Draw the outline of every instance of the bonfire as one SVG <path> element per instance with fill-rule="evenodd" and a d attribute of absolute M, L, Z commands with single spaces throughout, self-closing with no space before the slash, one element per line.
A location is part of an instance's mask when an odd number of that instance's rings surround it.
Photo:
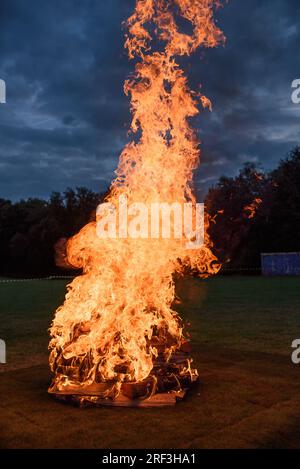
<path fill-rule="evenodd" d="M 102 238 L 97 232 L 97 224 L 101 222 L 102 212 L 98 212 L 97 219 L 86 226 L 67 243 L 67 262 L 83 271 L 68 287 L 64 304 L 57 310 L 51 327 L 50 364 L 54 376 L 49 392 L 60 398 L 81 404 L 156 405 L 175 402 L 199 376 L 193 365 L 189 344 L 181 319 L 177 313 L 174 276 L 184 274 L 189 270 L 203 277 L 214 274 L 220 269 L 212 250 L 212 245 L 208 235 L 209 217 L 205 217 L 204 244 L 187 250 L 187 242 L 191 242 L 187 234 L 167 239 L 160 234 L 130 238 L 119 218 L 118 236 Z M 135 72 L 125 83 L 124 89 L 131 101 L 132 120 L 131 124 L 132 140 L 123 150 L 106 202 L 117 205 L 121 196 L 131 206 L 142 203 L 150 208 L 151 204 L 196 204 L 192 183 L 193 174 L 199 163 L 199 142 L 189 120 L 199 113 L 199 104 L 211 108 L 211 103 L 204 95 L 190 91 L 185 74 L 178 62 L 178 57 L 188 56 L 200 47 L 214 47 L 224 41 L 224 36 L 214 22 L 214 9 L 220 6 L 218 0 L 137 0 L 134 12 L 126 22 L 126 47 L 129 58 L 135 62 Z M 190 25 L 190 33 L 182 32 L 183 22 Z"/>

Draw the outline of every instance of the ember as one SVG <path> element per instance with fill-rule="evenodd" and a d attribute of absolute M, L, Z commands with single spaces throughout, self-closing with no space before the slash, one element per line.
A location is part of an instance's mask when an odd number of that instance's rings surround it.
<path fill-rule="evenodd" d="M 211 242 L 207 233 L 209 218 L 205 220 L 205 244 L 196 249 L 186 249 L 187 237 L 166 239 L 162 237 L 145 239 L 132 239 L 125 234 L 115 239 L 100 239 L 96 233 L 96 222 L 91 222 L 67 243 L 67 263 L 83 269 L 83 274 L 75 279 L 69 286 L 64 304 L 57 311 L 51 328 L 50 363 L 54 378 L 49 391 L 60 398 L 81 403 L 128 405 L 163 405 L 173 403 L 198 376 L 197 370 L 193 368 L 189 347 L 180 318 L 173 308 L 175 301 L 174 273 L 184 273 L 188 268 L 203 277 L 216 273 L 220 268 L 211 250 Z M 206 97 L 197 95 L 189 89 L 186 77 L 174 57 L 189 55 L 200 46 L 214 47 L 225 39 L 213 21 L 213 8 L 219 6 L 219 0 L 137 0 L 134 13 L 127 21 L 128 32 L 125 43 L 130 59 L 136 59 L 135 75 L 125 82 L 125 93 L 131 97 L 132 122 L 131 129 L 138 136 L 123 149 L 113 183 L 106 201 L 115 204 L 119 197 L 126 196 L 129 204 L 142 202 L 150 207 L 151 203 L 196 203 L 191 186 L 193 173 L 199 162 L 199 143 L 188 119 L 198 114 L 198 100 L 206 107 L 212 105 Z M 179 31 L 180 17 L 190 22 L 193 30 L 190 36 Z M 152 50 L 154 35 L 161 42 L 157 50 Z"/>

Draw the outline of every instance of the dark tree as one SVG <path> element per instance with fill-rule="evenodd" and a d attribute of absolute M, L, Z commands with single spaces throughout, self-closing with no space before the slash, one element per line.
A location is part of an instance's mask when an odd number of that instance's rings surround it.
<path fill-rule="evenodd" d="M 271 173 L 273 196 L 272 204 L 270 208 L 270 213 L 267 226 L 265 232 L 266 239 L 268 240 L 269 250 L 276 252 L 296 252 L 300 251 L 300 147 L 296 147 L 287 157 L 281 161 L 277 169 Z"/>
<path fill-rule="evenodd" d="M 54 192 L 51 196 L 49 201 L 34 199 L 22 200 L 14 204 L 7 200 L 0 199 L 0 253 L 1 259 L 0 274 L 18 276 L 43 275 L 60 272 L 55 264 L 55 246 L 60 238 L 67 238 L 73 235 L 94 217 L 97 205 L 103 200 L 104 195 L 98 194 L 84 188 L 78 188 L 74 191 L 69 189 L 62 194 Z"/>
<path fill-rule="evenodd" d="M 241 266 L 246 263 L 249 265 L 249 233 L 253 227 L 268 184 L 268 178 L 259 170 L 253 164 L 247 163 L 236 177 L 221 177 L 217 185 L 209 190 L 205 203 L 212 220 L 210 228 L 210 232 L 214 245 L 214 249 L 217 255 L 222 262 L 230 262 L 231 267 Z"/>
<path fill-rule="evenodd" d="M 266 175 L 252 164 L 246 164 L 237 177 L 232 178 L 222 177 L 216 186 L 210 189 L 206 199 L 207 210 L 212 218 L 210 232 L 214 245 L 215 252 L 222 262 L 228 262 L 228 267 L 233 269 L 247 267 L 260 267 L 260 256 L 262 252 L 283 252 L 300 251 L 300 148 L 295 148 L 287 157 L 281 161 L 277 169 Z"/>

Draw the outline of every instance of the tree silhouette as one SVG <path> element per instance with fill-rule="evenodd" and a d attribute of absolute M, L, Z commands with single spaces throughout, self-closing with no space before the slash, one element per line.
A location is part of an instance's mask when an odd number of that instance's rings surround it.
<path fill-rule="evenodd" d="M 217 256 L 229 268 L 236 269 L 242 267 L 260 267 L 260 252 L 287 252 L 300 251 L 300 147 L 295 147 L 286 158 L 281 161 L 275 170 L 267 174 L 252 164 L 247 162 L 236 177 L 221 177 L 216 185 L 210 189 L 205 200 L 206 208 L 211 218 L 210 233 Z M 55 263 L 55 245 L 63 249 L 64 240 L 75 234 L 95 216 L 96 207 L 104 198 L 106 194 L 95 193 L 83 187 L 79 187 L 74 190 L 69 188 L 63 193 L 53 191 L 49 201 L 32 198 L 14 203 L 5 199 L 0 199 L 0 275 L 22 276 L 45 275 L 61 272 Z"/>
<path fill-rule="evenodd" d="M 34 199 L 22 200 L 14 204 L 7 200 L 0 199 L 0 237 L 1 275 L 43 275 L 60 272 L 55 264 L 55 246 L 59 239 L 70 237 L 80 230 L 95 214 L 96 207 L 103 200 L 104 194 L 97 194 L 85 188 L 78 188 L 74 191 L 68 188 L 64 193 L 53 192 L 49 201 Z"/>
<path fill-rule="evenodd" d="M 300 150 L 298 146 L 284 159 L 280 163 L 278 168 L 266 175 L 254 165 L 248 162 L 236 177 L 221 177 L 217 185 L 209 190 L 206 200 L 207 209 L 212 219 L 210 231 L 216 253 L 222 262 L 228 263 L 227 267 L 233 269 L 247 267 L 260 268 L 260 253 L 265 252 L 285 252 L 300 251 Z"/>

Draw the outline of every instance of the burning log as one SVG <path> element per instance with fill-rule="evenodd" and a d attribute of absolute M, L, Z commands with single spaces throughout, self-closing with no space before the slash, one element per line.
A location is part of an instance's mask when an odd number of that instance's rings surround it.
<path fill-rule="evenodd" d="M 154 376 L 151 376 L 146 379 L 140 382 L 132 383 L 123 383 L 121 389 L 121 393 L 125 396 L 132 400 L 137 399 L 146 399 L 150 398 L 155 394 L 157 381 Z"/>
<path fill-rule="evenodd" d="M 90 403 L 102 405 L 113 405 L 130 406 L 130 402 L 134 406 L 147 406 L 174 405 L 178 399 L 182 399 L 185 395 L 187 388 L 198 379 L 198 375 L 196 371 L 191 368 L 191 361 L 189 353 L 187 351 L 190 347 L 189 343 L 185 341 L 182 345 L 182 349 L 178 351 L 167 360 L 164 353 L 159 353 L 154 363 L 152 372 L 146 379 L 136 382 L 124 382 L 120 385 L 118 379 L 111 381 L 87 384 L 85 380 L 78 384 L 80 380 L 80 368 L 91 369 L 84 362 L 87 358 L 77 364 L 79 366 L 74 366 L 74 362 L 68 363 L 66 359 L 63 365 L 56 365 L 56 375 L 59 379 L 54 381 L 48 392 L 61 399 L 67 396 L 67 401 L 84 405 Z M 115 369 L 116 373 L 125 375 L 127 370 L 125 365 L 118 365 Z M 141 403 L 145 400 L 151 400 L 151 403 Z M 154 402 L 152 402 L 155 395 L 159 395 L 159 398 L 155 397 Z M 135 402 L 138 399 L 139 403 Z"/>

